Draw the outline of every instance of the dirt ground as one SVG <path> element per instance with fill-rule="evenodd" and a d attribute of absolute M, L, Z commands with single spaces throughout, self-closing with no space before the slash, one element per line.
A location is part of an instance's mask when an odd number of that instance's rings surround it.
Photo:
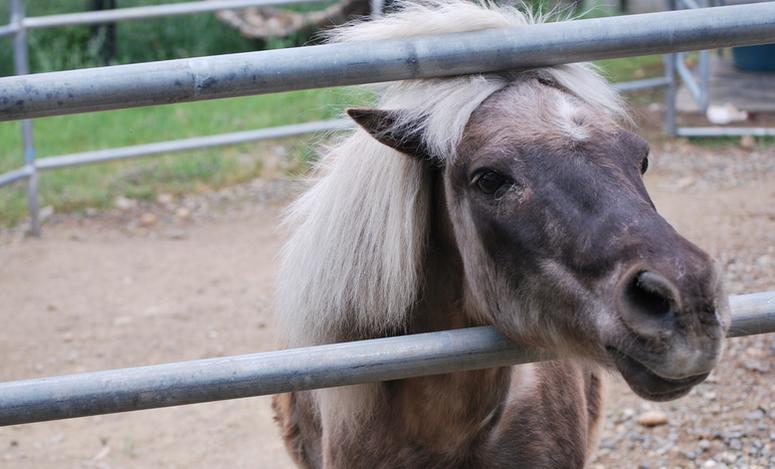
<path fill-rule="evenodd" d="M 52 216 L 41 239 L 26 239 L 6 231 L 0 238 L 0 381 L 262 351 L 273 349 L 271 294 L 276 267 L 275 257 L 285 236 L 278 228 L 278 213 L 299 185 L 282 181 L 258 181 L 212 194 L 175 199 L 161 196 L 159 202 L 146 205 L 119 199 L 115 211 L 77 216 Z M 730 340 L 727 355 L 714 375 L 682 400 L 663 404 L 648 403 L 634 396 L 621 381 L 613 378 L 601 448 L 592 468 L 646 467 L 775 467 L 775 360 L 773 335 Z M 223 467 L 286 468 L 291 466 L 271 418 L 267 397 L 0 428 L 0 468 L 206 468 Z M 647 182 L 657 206 L 676 228 L 718 258 L 725 268 L 731 294 L 775 289 L 775 149 L 699 148 L 677 140 L 655 150 Z M 667 422 L 651 429 L 638 424 L 643 412 L 658 410 Z"/>

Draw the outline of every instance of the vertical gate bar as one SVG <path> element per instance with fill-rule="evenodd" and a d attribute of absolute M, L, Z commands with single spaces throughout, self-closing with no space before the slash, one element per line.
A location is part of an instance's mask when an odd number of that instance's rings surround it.
<path fill-rule="evenodd" d="M 676 75 L 677 54 L 666 54 L 663 58 L 665 73 L 665 77 L 668 83 L 665 92 L 665 102 L 664 129 L 666 134 L 670 137 L 675 137 L 677 134 L 677 122 L 676 99 L 677 90 Z"/>
<path fill-rule="evenodd" d="M 382 16 L 384 9 L 385 0 L 370 0 L 370 12 L 372 17 L 375 18 Z"/>
<path fill-rule="evenodd" d="M 710 67 L 710 50 L 703 50 L 699 51 L 698 72 L 698 86 L 700 90 L 700 100 L 699 105 L 702 112 L 706 113 L 709 103 L 710 91 L 709 87 Z M 711 2 L 708 0 L 699 0 L 700 6 L 704 8 L 711 6 Z"/>
<path fill-rule="evenodd" d="M 699 107 L 703 114 L 707 111 L 709 104 L 710 91 L 709 87 L 710 65 L 710 51 L 705 50 L 699 52 L 698 73 L 698 86 L 700 93 Z"/>
<path fill-rule="evenodd" d="M 665 77 L 668 83 L 665 93 L 665 117 L 664 128 L 667 135 L 674 138 L 677 134 L 676 102 L 677 86 L 676 81 L 677 53 L 663 55 L 663 60 L 665 72 Z M 668 0 L 668 10 L 672 11 L 677 9 L 677 0 Z"/>
<path fill-rule="evenodd" d="M 35 153 L 32 120 L 26 119 L 21 121 L 21 125 L 25 164 L 30 172 L 27 183 L 27 198 L 30 221 L 29 231 L 32 236 L 40 236 L 41 232 L 38 192 L 38 174 L 35 164 L 36 155 Z M 22 75 L 29 73 L 29 60 L 28 53 L 27 32 L 24 26 L 25 10 L 24 0 L 11 0 L 11 24 L 17 28 L 14 37 L 14 54 L 15 74 Z"/>

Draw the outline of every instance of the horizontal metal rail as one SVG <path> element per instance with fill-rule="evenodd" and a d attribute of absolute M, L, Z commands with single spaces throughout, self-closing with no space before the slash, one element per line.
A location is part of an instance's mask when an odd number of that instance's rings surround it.
<path fill-rule="evenodd" d="M 25 18 L 23 22 L 24 27 L 28 29 L 37 29 L 55 27 L 105 23 L 129 20 L 137 20 L 151 18 L 193 14 L 258 6 L 269 6 L 286 4 L 311 3 L 321 0 L 221 0 L 219 1 L 202 1 L 124 8 L 108 10 L 72 13 Z"/>
<path fill-rule="evenodd" d="M 676 129 L 676 135 L 682 137 L 735 137 L 746 136 L 769 137 L 775 137 L 775 128 L 745 127 L 681 127 Z"/>
<path fill-rule="evenodd" d="M 0 426 L 155 408 L 371 382 L 392 380 L 460 371 L 512 365 L 551 359 L 550 355 L 517 347 L 492 327 L 478 327 L 438 332 L 268 352 L 46 378 L 0 383 Z M 728 337 L 775 332 L 775 292 L 730 297 L 734 319 Z"/>
<path fill-rule="evenodd" d="M 44 158 L 36 160 L 36 167 L 41 170 L 47 170 L 65 167 L 133 158 L 161 154 L 245 143 L 263 140 L 289 137 L 311 133 L 349 129 L 353 127 L 352 121 L 344 119 L 325 121 L 319 121 L 253 130 L 198 137 L 124 147 L 114 148 Z"/>
<path fill-rule="evenodd" d="M 10 36 L 16 33 L 16 27 L 12 25 L 2 25 L 4 26 L 0 26 L 0 38 L 4 37 L 5 36 Z"/>
<path fill-rule="evenodd" d="M 626 92 L 662 87 L 669 85 L 670 81 L 667 77 L 662 76 L 658 77 L 623 82 L 613 83 L 612 86 L 617 90 L 621 92 Z"/>
<path fill-rule="evenodd" d="M 295 136 L 304 134 L 352 129 L 354 123 L 348 119 L 335 119 L 326 121 L 318 121 L 252 130 L 197 137 L 91 151 L 48 157 L 36 160 L 35 168 L 44 171 L 53 169 L 106 162 L 201 149 Z M 665 86 L 669 82 L 663 77 L 615 83 L 615 88 L 623 92 Z M 26 167 L 0 175 L 0 187 L 29 177 L 31 170 Z"/>
<path fill-rule="evenodd" d="M 775 2 L 592 19 L 376 42 L 334 44 L 77 70 L 0 78 L 0 120 L 10 120 L 286 91 L 408 79 L 437 77 L 554 65 L 564 63 L 738 45 L 749 45 L 775 42 Z"/>
<path fill-rule="evenodd" d="M 730 296 L 730 305 L 732 312 L 732 323 L 727 335 L 727 337 L 738 337 L 775 332 L 775 291 L 764 292 L 742 295 Z"/>
<path fill-rule="evenodd" d="M 31 168 L 25 166 L 25 167 L 16 170 L 10 171 L 6 173 L 0 174 L 0 187 L 7 185 L 20 180 L 28 178 L 32 172 Z"/>

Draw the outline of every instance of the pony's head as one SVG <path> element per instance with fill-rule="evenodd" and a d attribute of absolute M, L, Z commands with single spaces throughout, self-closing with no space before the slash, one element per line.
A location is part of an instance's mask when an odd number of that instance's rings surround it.
<path fill-rule="evenodd" d="M 463 270 L 462 305 L 472 322 L 492 324 L 518 343 L 588 359 L 618 370 L 637 394 L 656 401 L 681 397 L 707 376 L 719 358 L 730 317 L 719 275 L 708 255 L 677 233 L 657 212 L 641 179 L 648 166 L 648 144 L 626 129 L 626 118 L 615 92 L 587 65 L 577 64 L 515 73 L 399 83 L 383 89 L 379 108 L 348 111 L 362 129 L 330 154 L 328 173 L 295 207 L 294 218 L 299 225 L 286 249 L 280 285 L 281 310 L 289 330 L 297 330 L 297 343 L 330 341 L 400 332 L 420 291 L 428 232 L 431 210 L 444 210 Z M 483 8 L 468 3 L 407 4 L 394 16 L 342 30 L 339 35 L 351 40 L 397 36 L 397 30 L 414 20 L 438 33 L 451 8 L 470 25 L 510 26 L 527 23 L 526 17 L 511 9 Z M 331 250 L 331 255 L 309 254 L 317 247 Z"/>

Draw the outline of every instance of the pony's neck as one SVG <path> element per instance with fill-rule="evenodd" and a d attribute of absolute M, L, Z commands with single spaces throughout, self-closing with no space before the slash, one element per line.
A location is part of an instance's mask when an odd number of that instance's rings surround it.
<path fill-rule="evenodd" d="M 370 443 L 364 442 L 363 435 L 376 435 L 372 439 L 378 447 L 414 448 L 416 452 L 450 461 L 476 453 L 471 449 L 489 435 L 499 420 L 511 380 L 508 367 L 414 378 L 353 387 L 324 390 L 317 393 L 327 434 L 326 459 L 336 468 L 336 461 L 348 461 L 351 465 Z M 438 170 L 430 170 L 430 177 L 424 182 L 433 186 L 427 243 L 422 265 L 422 289 L 413 308 L 407 316 L 405 333 L 419 333 L 478 325 L 464 309 L 463 295 L 464 271 L 446 204 L 442 176 Z M 356 416 L 349 421 L 342 416 Z"/>
<path fill-rule="evenodd" d="M 465 447 L 470 447 L 474 440 L 482 437 L 496 423 L 510 383 L 510 373 L 508 368 L 496 368 L 409 379 L 396 382 L 392 395 L 395 400 L 391 409 L 401 409 L 401 418 L 403 429 L 412 441 L 448 454 Z M 464 310 L 463 293 L 464 272 L 462 261 L 456 243 L 451 220 L 447 209 L 442 177 L 436 170 L 433 176 L 433 196 L 429 238 L 424 267 L 424 287 L 423 292 L 411 316 L 410 333 L 427 332 L 480 325 Z"/>
<path fill-rule="evenodd" d="M 440 169 L 430 169 L 430 181 L 433 188 L 432 193 L 430 216 L 421 283 L 422 290 L 410 316 L 409 333 L 417 333 L 458 328 L 473 325 L 465 313 L 462 300 L 464 276 L 462 261 L 455 238 L 451 219 L 447 207 L 443 179 Z"/>

